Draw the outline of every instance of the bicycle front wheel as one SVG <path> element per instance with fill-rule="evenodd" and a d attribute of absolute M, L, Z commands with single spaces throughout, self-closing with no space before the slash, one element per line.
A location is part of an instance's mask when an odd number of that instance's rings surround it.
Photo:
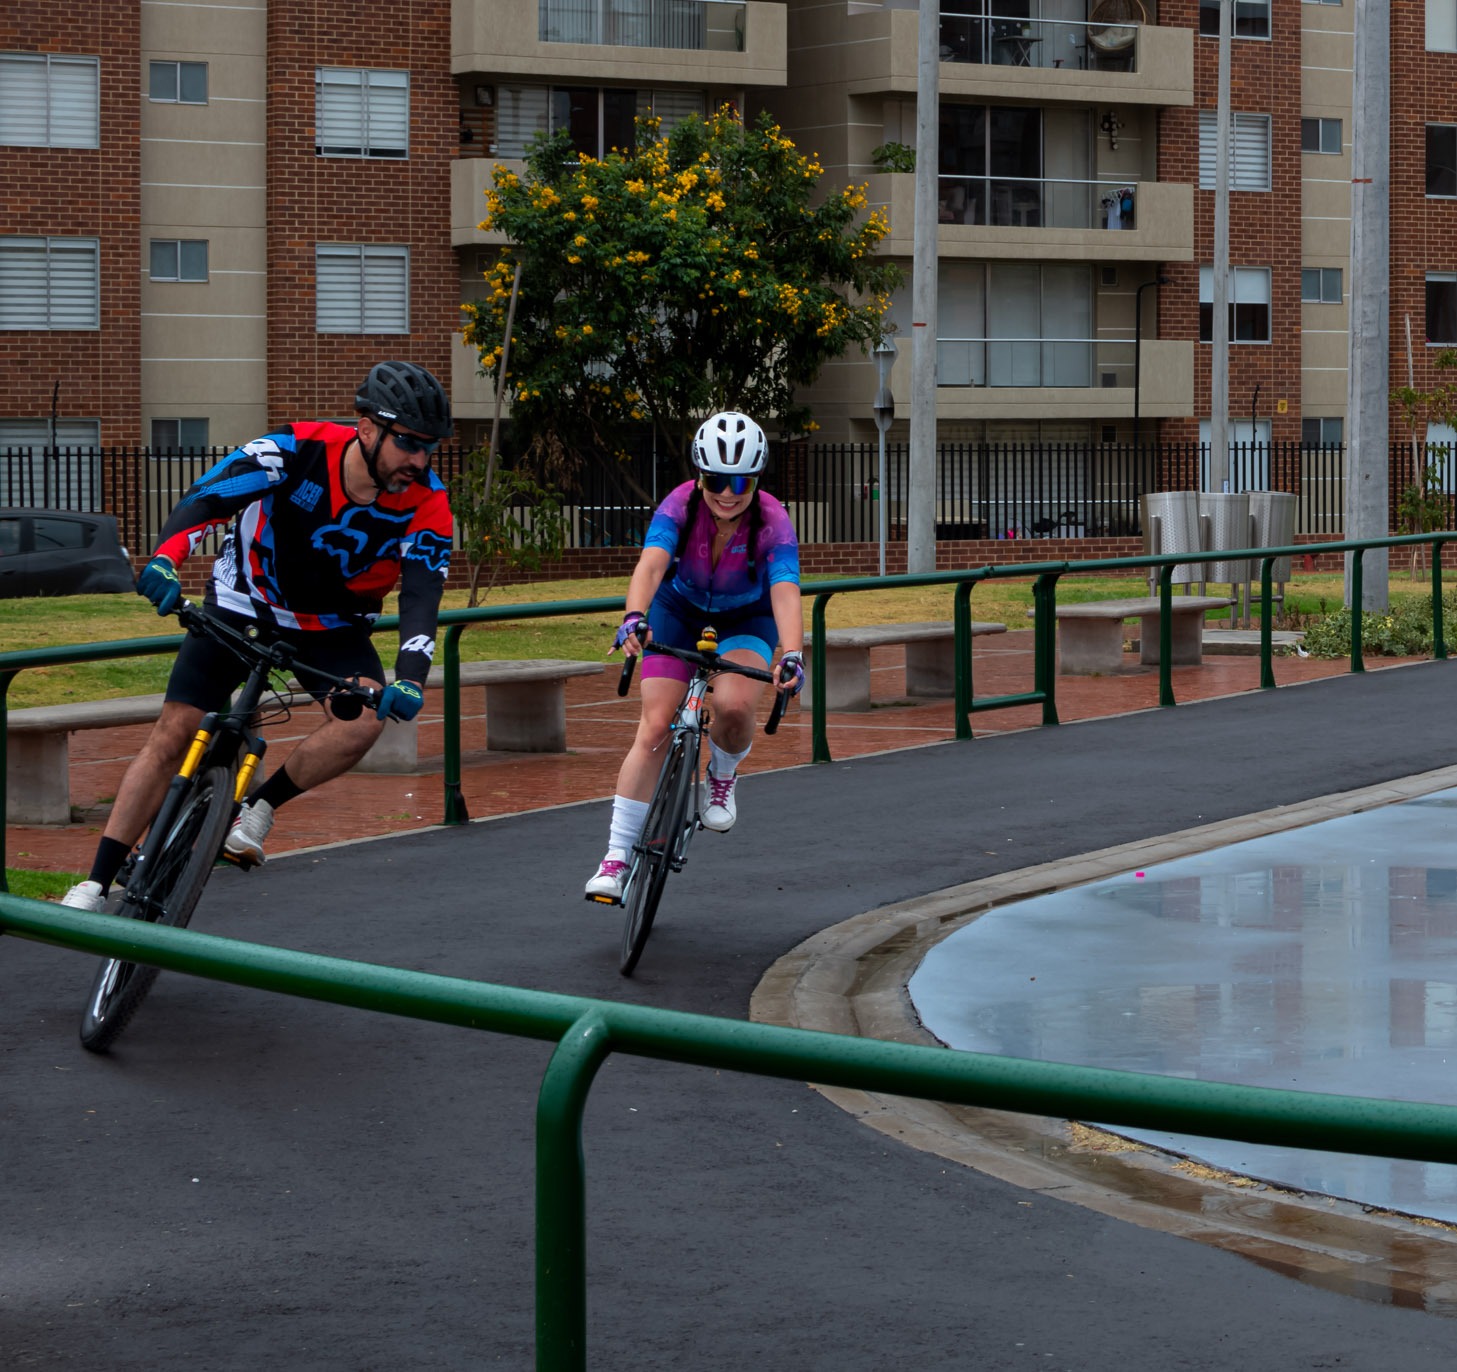
<path fill-rule="evenodd" d="M 635 847 L 625 904 L 626 912 L 620 954 L 620 974 L 631 975 L 645 947 L 664 886 L 688 818 L 694 772 L 688 737 L 680 731 L 674 737 L 651 801 L 641 837 Z"/>
<path fill-rule="evenodd" d="M 108 913 L 181 928 L 187 925 L 227 834 L 233 811 L 233 778 L 231 768 L 215 766 L 203 773 L 181 804 L 171 828 L 146 867 L 136 873 L 126 889 L 107 903 Z M 115 958 L 104 960 L 97 972 L 81 1019 L 80 1036 L 83 1047 L 98 1053 L 106 1051 L 130 1022 L 154 983 L 160 969 Z"/>

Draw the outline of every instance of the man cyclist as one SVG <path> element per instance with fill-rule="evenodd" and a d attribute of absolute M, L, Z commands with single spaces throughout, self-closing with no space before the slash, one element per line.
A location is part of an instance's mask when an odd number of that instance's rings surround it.
<path fill-rule="evenodd" d="M 164 616 L 181 598 L 179 567 L 208 534 L 227 527 L 226 540 L 212 567 L 204 602 L 212 613 L 236 626 L 254 625 L 266 637 L 285 637 L 298 648 L 300 663 L 382 687 L 385 673 L 368 631 L 398 581 L 400 632 L 394 683 L 384 691 L 376 714 L 345 721 L 324 706 L 325 720 L 245 802 L 224 849 L 243 863 L 260 863 L 277 807 L 351 768 L 371 747 L 387 719 L 407 721 L 421 708 L 453 534 L 446 489 L 430 467 L 431 456 L 453 429 L 449 401 L 433 374 L 408 362 L 384 361 L 373 367 L 355 394 L 356 427 L 326 422 L 297 423 L 246 444 L 206 473 L 184 494 L 163 527 L 158 548 L 138 578 L 137 589 Z M 61 903 L 92 912 L 103 908 L 108 888 L 158 808 L 204 713 L 221 708 L 248 672 L 234 653 L 206 638 L 188 635 L 179 650 L 158 722 L 124 776 L 87 880 L 72 886 Z"/>
<path fill-rule="evenodd" d="M 799 691 L 803 684 L 803 633 L 797 537 L 784 505 L 757 486 L 769 455 L 766 437 L 756 421 L 739 412 L 722 412 L 703 421 L 693 441 L 692 457 L 699 476 L 672 490 L 653 515 L 627 594 L 628 609 L 612 647 L 637 656 L 647 640 L 692 649 L 706 625 L 718 629 L 720 655 L 733 661 L 768 669 L 776 642 L 784 649 L 775 674 L 776 686 Z M 646 654 L 641 669 L 642 711 L 637 733 L 619 772 L 606 855 L 585 888 L 587 899 L 620 901 L 632 847 L 640 835 L 661 763 L 661 749 L 692 668 L 669 655 Z M 736 770 L 751 748 L 761 682 L 728 673 L 714 681 L 709 763 L 700 808 L 704 827 L 725 833 L 736 823 Z"/>

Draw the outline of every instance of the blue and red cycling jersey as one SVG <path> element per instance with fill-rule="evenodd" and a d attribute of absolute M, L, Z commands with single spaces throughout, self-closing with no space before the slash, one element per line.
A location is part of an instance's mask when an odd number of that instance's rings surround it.
<path fill-rule="evenodd" d="M 345 450 L 357 431 L 346 425 L 310 422 L 292 425 L 242 446 L 202 476 L 183 496 L 165 523 L 157 551 L 179 566 L 207 534 L 231 524 L 226 541 L 213 566 L 206 602 L 286 630 L 316 631 L 371 624 L 382 612 L 384 598 L 399 584 L 400 652 L 395 668 L 399 678 L 423 682 L 428 672 L 453 532 L 447 492 L 434 472 L 397 495 L 383 491 L 372 504 L 358 505 L 346 493 L 340 468 Z"/>
<path fill-rule="evenodd" d="M 668 583 L 678 596 L 706 614 L 770 613 L 770 587 L 781 582 L 799 583 L 800 571 L 797 537 L 785 506 L 762 489 L 755 494 L 760 506 L 753 561 L 749 557 L 748 539 L 753 520 L 747 515 L 743 517 L 715 567 L 711 554 L 716 522 L 704 501 L 690 502 L 696 483 L 689 480 L 670 492 L 652 516 L 644 546 L 661 548 L 678 557 Z M 682 537 L 691 502 L 697 504 L 691 529 Z"/>

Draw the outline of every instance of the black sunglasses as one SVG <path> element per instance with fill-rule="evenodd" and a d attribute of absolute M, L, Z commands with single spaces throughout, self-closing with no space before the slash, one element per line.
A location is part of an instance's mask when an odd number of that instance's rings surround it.
<path fill-rule="evenodd" d="M 432 456 L 440 446 L 441 440 L 428 440 L 390 428 L 386 431 L 401 451 L 410 456 L 421 453 Z"/>
<path fill-rule="evenodd" d="M 713 472 L 702 472 L 701 477 L 704 489 L 711 493 L 721 494 L 728 490 L 735 496 L 741 496 L 753 491 L 757 483 L 757 477 Z"/>

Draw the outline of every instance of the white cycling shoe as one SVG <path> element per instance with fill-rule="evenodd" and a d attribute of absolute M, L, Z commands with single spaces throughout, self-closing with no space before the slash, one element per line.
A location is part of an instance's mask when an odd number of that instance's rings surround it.
<path fill-rule="evenodd" d="M 735 794 L 737 776 L 719 780 L 709 769 L 702 784 L 700 820 L 704 828 L 718 832 L 728 832 L 734 826 L 737 816 Z"/>
<path fill-rule="evenodd" d="M 586 884 L 584 898 L 602 903 L 620 904 L 629 868 L 628 860 L 609 851 L 600 864 L 598 870 Z"/>

